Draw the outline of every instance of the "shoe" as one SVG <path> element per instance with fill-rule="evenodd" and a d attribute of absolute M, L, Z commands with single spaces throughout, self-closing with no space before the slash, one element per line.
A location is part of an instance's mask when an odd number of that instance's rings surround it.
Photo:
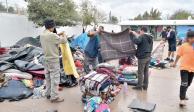
<path fill-rule="evenodd" d="M 166 61 L 170 61 L 170 58 L 165 58 L 167 59 L 163 59 Z"/>
<path fill-rule="evenodd" d="M 50 95 L 45 97 L 48 99 L 48 100 L 52 97 Z"/>
<path fill-rule="evenodd" d="M 179 104 L 180 107 L 182 107 L 186 106 L 186 104 L 184 100 L 181 100 Z"/>
<path fill-rule="evenodd" d="M 143 90 L 147 91 L 148 88 L 147 87 L 143 87 Z"/>
<path fill-rule="evenodd" d="M 134 87 L 131 89 L 137 90 L 141 90 L 142 92 L 143 88 L 144 87 L 137 86 L 135 87 Z"/>
<path fill-rule="evenodd" d="M 189 100 L 188 96 L 187 98 L 186 96 L 185 100 Z"/>
<path fill-rule="evenodd" d="M 170 62 L 174 62 L 173 58 L 172 60 L 171 58 Z"/>
<path fill-rule="evenodd" d="M 59 97 L 55 99 L 53 99 L 52 98 L 51 103 L 57 103 L 64 102 L 64 99 Z"/>

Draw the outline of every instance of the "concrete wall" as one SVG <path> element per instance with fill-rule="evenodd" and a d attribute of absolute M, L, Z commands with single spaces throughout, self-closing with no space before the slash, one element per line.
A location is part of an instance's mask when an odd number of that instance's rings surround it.
<path fill-rule="evenodd" d="M 28 21 L 28 19 L 26 16 L 13 14 L 0 13 L 0 40 L 1 46 L 8 46 L 15 45 L 13 44 L 22 38 L 25 37 L 35 37 L 41 34 L 41 33 L 44 29 L 44 27 L 36 28 L 36 26 L 32 23 L 34 22 Z M 75 26 L 69 27 L 68 26 L 57 28 L 58 32 L 63 31 L 65 31 L 68 36 L 72 36 L 73 35 L 77 36 L 81 34 L 82 32 L 82 26 L 78 25 L 79 26 Z M 103 24 L 98 24 L 104 26 L 106 31 L 112 32 L 110 31 L 114 30 L 114 32 L 118 32 L 121 31 L 121 27 L 119 25 Z M 88 26 L 87 30 L 89 30 L 93 28 L 93 26 Z"/>

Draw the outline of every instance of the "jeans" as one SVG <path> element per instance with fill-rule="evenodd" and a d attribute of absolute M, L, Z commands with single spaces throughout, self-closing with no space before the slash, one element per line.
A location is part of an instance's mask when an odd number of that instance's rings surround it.
<path fill-rule="evenodd" d="M 138 85 L 137 86 L 146 88 L 147 89 L 148 88 L 149 78 L 149 66 L 151 58 L 149 56 L 148 58 L 142 59 L 138 59 Z"/>
<path fill-rule="evenodd" d="M 88 73 L 95 69 L 98 63 L 98 58 L 97 57 L 95 58 L 91 58 L 86 55 L 85 56 L 84 65 L 84 69 L 86 73 Z"/>
<path fill-rule="evenodd" d="M 182 70 L 180 71 L 181 79 L 180 94 L 180 100 L 184 100 L 186 97 L 186 93 L 188 88 L 191 84 L 194 76 L 194 72 L 189 72 L 185 70 Z"/>

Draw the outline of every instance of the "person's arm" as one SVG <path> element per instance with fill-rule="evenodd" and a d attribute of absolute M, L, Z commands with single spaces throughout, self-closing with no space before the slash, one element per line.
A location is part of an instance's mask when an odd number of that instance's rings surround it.
<path fill-rule="evenodd" d="M 177 64 L 180 58 L 183 54 L 183 50 L 181 45 L 180 48 L 178 50 L 177 55 L 175 61 L 172 65 L 172 67 L 176 67 Z"/>
<path fill-rule="evenodd" d="M 54 41 L 54 43 L 59 44 L 65 44 L 67 42 L 67 38 L 65 34 L 64 34 L 61 36 L 60 36 L 56 34 L 53 35 Z"/>
<path fill-rule="evenodd" d="M 179 60 L 181 56 L 177 55 L 175 61 L 172 65 L 172 67 L 176 67 Z"/>
<path fill-rule="evenodd" d="M 98 32 L 96 31 L 90 31 L 89 33 L 88 31 L 88 35 L 87 33 L 88 37 L 90 37 L 91 38 L 96 36 L 97 34 L 98 36 Z"/>
<path fill-rule="evenodd" d="M 143 37 L 139 36 L 139 34 L 135 33 L 137 32 L 132 31 L 131 32 L 133 36 L 132 37 L 132 41 L 136 44 L 140 44 L 142 42 L 142 38 Z"/>

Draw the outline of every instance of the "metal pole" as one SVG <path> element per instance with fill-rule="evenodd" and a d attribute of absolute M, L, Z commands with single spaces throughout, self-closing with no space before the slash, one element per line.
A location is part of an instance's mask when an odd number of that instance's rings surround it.
<path fill-rule="evenodd" d="M 8 14 L 8 4 L 7 0 L 6 0 L 6 4 L 7 12 Z"/>

